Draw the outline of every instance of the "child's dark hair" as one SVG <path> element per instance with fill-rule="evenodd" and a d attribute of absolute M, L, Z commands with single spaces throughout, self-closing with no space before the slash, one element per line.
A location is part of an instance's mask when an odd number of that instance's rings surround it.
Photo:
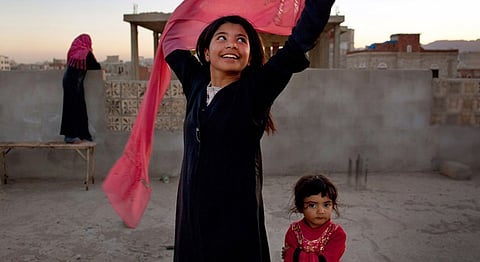
<path fill-rule="evenodd" d="M 333 209 L 338 217 L 340 215 L 338 210 L 337 203 L 337 197 L 338 195 L 336 186 L 324 175 L 320 174 L 318 175 L 307 175 L 300 178 L 297 182 L 294 188 L 294 206 L 289 210 L 293 213 L 302 213 L 304 208 L 304 199 L 312 195 L 316 195 L 321 193 L 322 197 L 328 196 L 332 201 Z"/>

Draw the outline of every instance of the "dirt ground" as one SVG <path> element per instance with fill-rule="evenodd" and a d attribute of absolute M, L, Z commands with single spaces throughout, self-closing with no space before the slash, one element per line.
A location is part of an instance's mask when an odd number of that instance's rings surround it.
<path fill-rule="evenodd" d="M 158 177 L 152 177 L 152 198 L 141 222 L 136 229 L 126 228 L 111 207 L 101 189 L 101 180 L 92 185 L 86 192 L 81 178 L 64 177 L 48 177 L 43 174 L 32 174 L 31 177 L 16 178 L 11 176 L 7 185 L 0 185 L 0 261 L 148 261 L 171 262 L 173 255 L 172 249 L 174 234 L 175 199 L 178 179 L 174 177 L 166 184 Z M 342 225 L 348 234 L 347 249 L 342 261 L 421 261 L 425 262 L 458 261 L 480 261 L 480 177 L 477 173 L 470 181 L 456 181 L 435 173 L 369 173 L 366 188 L 355 188 L 354 182 L 348 183 L 346 174 L 329 174 L 339 188 L 340 208 L 341 216 L 333 220 Z M 299 176 L 266 176 L 264 188 L 266 219 L 272 262 L 281 262 L 280 253 L 285 231 L 290 223 L 300 217 L 288 214 L 288 208 L 291 203 L 291 188 Z"/>

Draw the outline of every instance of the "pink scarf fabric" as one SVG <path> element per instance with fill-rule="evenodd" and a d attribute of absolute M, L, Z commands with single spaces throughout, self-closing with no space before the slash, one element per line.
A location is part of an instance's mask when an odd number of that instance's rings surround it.
<path fill-rule="evenodd" d="M 198 36 L 203 28 L 215 19 L 227 15 L 239 15 L 249 20 L 259 32 L 263 32 L 280 35 L 289 35 L 299 17 L 304 5 L 304 0 L 245 0 L 242 5 L 234 4 L 229 0 L 184 0 L 173 12 L 165 28 L 160 40 L 147 90 L 141 105 L 131 133 L 122 155 L 113 166 L 103 183 L 102 187 L 113 208 L 129 228 L 135 228 L 141 219 L 150 199 L 151 190 L 148 172 L 155 121 L 158 108 L 170 82 L 171 74 L 168 66 L 165 61 L 165 56 L 176 49 L 194 49 Z"/>
<path fill-rule="evenodd" d="M 74 39 L 68 51 L 67 56 L 67 63 L 68 65 L 82 70 L 86 70 L 86 60 L 88 53 L 92 51 L 92 42 L 90 36 L 87 34 L 81 34 Z"/>

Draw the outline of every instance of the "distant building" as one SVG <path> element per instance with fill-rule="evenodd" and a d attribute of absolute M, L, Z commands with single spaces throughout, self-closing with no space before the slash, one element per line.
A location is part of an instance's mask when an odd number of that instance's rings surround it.
<path fill-rule="evenodd" d="M 382 43 L 375 43 L 362 50 L 348 52 L 346 60 L 347 68 L 360 69 L 427 69 L 432 70 L 433 77 L 448 78 L 455 78 L 457 75 L 457 61 L 459 52 L 458 49 L 438 50 L 427 50 L 423 48 L 420 43 L 420 34 L 394 34 L 389 41 Z"/>
<path fill-rule="evenodd" d="M 119 80 L 125 80 L 129 79 L 129 77 L 128 66 L 121 60 L 120 60 L 118 55 L 113 55 L 111 56 L 107 56 L 106 60 L 100 63 L 103 70 L 104 69 L 105 70 L 105 74 L 106 80 L 110 80 L 114 79 Z"/>
<path fill-rule="evenodd" d="M 66 66 L 66 60 L 64 59 L 56 59 L 54 58 L 52 63 L 49 63 L 49 69 L 47 70 L 64 70 Z"/>
<path fill-rule="evenodd" d="M 339 61 L 338 68 L 346 68 L 347 64 L 346 59 L 347 53 L 348 53 L 355 50 L 354 45 L 354 29 L 351 29 L 345 26 L 341 26 L 340 29 L 341 32 L 340 37 L 340 44 L 339 48 L 340 52 L 339 57 Z M 334 37 L 331 37 L 330 44 L 330 57 L 329 62 L 330 60 L 329 68 L 335 68 L 333 64 L 334 58 Z"/>
<path fill-rule="evenodd" d="M 61 59 L 53 59 L 52 62 L 38 62 L 33 64 L 19 63 L 21 64 L 13 63 L 12 64 L 12 71 L 39 71 L 60 70 L 64 70 L 65 68 L 65 60 Z"/>
<path fill-rule="evenodd" d="M 315 68 L 339 68 L 341 56 L 340 53 L 340 36 L 342 33 L 340 24 L 344 22 L 344 16 L 336 15 L 330 17 L 325 27 L 323 32 L 317 40 L 317 45 L 311 50 L 308 53 L 310 60 L 310 67 Z M 131 43 L 131 79 L 142 79 L 143 69 L 139 69 L 140 65 L 138 50 L 138 26 L 153 31 L 154 54 L 158 48 L 158 42 L 171 13 L 150 12 L 144 13 L 124 14 L 124 21 L 130 23 Z M 287 40 L 287 36 L 277 35 L 265 33 L 260 33 L 264 45 L 266 49 L 266 56 L 269 57 L 282 47 L 283 43 Z"/>
<path fill-rule="evenodd" d="M 461 52 L 458 57 L 458 71 L 457 69 L 458 75 L 456 75 L 460 78 L 480 78 L 480 52 Z"/>
<path fill-rule="evenodd" d="M 0 55 L 0 71 L 10 71 L 11 69 L 10 62 L 7 56 Z"/>
<path fill-rule="evenodd" d="M 106 61 L 100 62 L 102 67 L 105 71 L 105 76 L 106 80 L 127 80 L 131 79 L 131 74 L 130 69 L 132 68 L 130 61 L 125 62 L 119 59 L 119 55 L 112 55 L 107 57 Z M 139 78 L 136 80 L 149 80 L 153 63 L 153 58 L 147 58 L 139 57 Z"/>

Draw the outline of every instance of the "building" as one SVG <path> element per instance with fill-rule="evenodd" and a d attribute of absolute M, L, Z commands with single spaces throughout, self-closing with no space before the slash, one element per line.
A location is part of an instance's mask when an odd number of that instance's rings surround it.
<path fill-rule="evenodd" d="M 341 26 L 340 45 L 339 50 L 340 48 L 340 52 L 338 68 L 346 68 L 346 59 L 347 53 L 355 50 L 354 45 L 354 29 L 351 29 L 345 26 Z M 334 45 L 333 38 L 331 42 L 330 40 L 330 57 L 329 61 L 333 61 L 333 55 Z M 330 64 L 329 68 L 334 68 L 333 64 Z"/>
<path fill-rule="evenodd" d="M 105 74 L 106 80 L 118 79 L 122 79 L 124 80 L 129 79 L 129 73 L 127 69 L 127 65 L 121 60 L 120 60 L 118 55 L 110 55 L 112 56 L 107 56 L 106 60 L 102 62 L 100 62 L 102 69 L 106 70 L 105 71 Z"/>
<path fill-rule="evenodd" d="M 10 71 L 11 69 L 10 62 L 7 56 L 0 55 L 0 71 Z"/>
<path fill-rule="evenodd" d="M 119 55 L 112 55 L 107 57 L 106 61 L 100 62 L 102 68 L 105 72 L 106 80 L 127 80 L 131 79 L 131 74 L 132 62 L 125 62 L 119 59 Z M 153 58 L 147 58 L 139 57 L 138 76 L 138 80 L 149 80 L 153 63 Z"/>
<path fill-rule="evenodd" d="M 458 71 L 457 69 L 458 74 L 457 77 L 462 78 L 480 78 L 480 52 L 461 52 L 458 57 Z"/>
<path fill-rule="evenodd" d="M 48 70 L 64 70 L 66 67 L 66 59 L 58 59 L 54 58 L 52 62 L 50 63 L 49 64 Z"/>
<path fill-rule="evenodd" d="M 330 17 L 328 22 L 318 40 L 316 47 L 309 51 L 310 67 L 317 68 L 341 68 L 341 41 L 342 27 L 339 25 L 344 22 L 344 16 L 335 15 Z M 140 62 L 138 52 L 138 26 L 153 31 L 153 41 L 154 53 L 156 52 L 161 33 L 163 33 L 164 28 L 171 14 L 158 12 L 148 12 L 150 13 L 130 14 L 124 14 L 124 21 L 130 23 L 131 41 L 131 79 L 141 79 Z M 287 36 L 283 36 L 263 33 L 260 33 L 266 50 L 267 58 L 277 51 L 283 44 L 287 39 Z"/>
<path fill-rule="evenodd" d="M 375 43 L 362 50 L 348 52 L 346 60 L 347 68 L 360 69 L 427 69 L 432 70 L 433 77 L 448 78 L 455 78 L 457 74 L 458 49 L 438 50 L 428 50 L 423 48 L 420 43 L 420 34 L 395 34 L 391 36 L 390 40 L 383 43 Z"/>

